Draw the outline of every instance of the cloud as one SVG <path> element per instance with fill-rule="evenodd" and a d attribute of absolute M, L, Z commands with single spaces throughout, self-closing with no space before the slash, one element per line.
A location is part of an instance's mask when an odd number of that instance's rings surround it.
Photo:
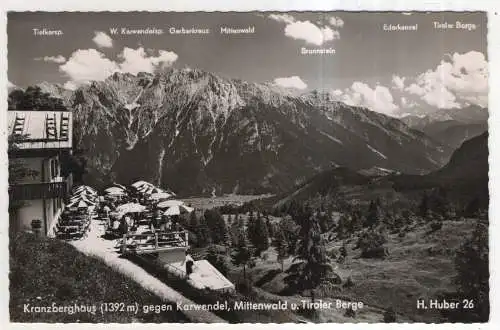
<path fill-rule="evenodd" d="M 270 18 L 274 20 L 279 22 L 283 22 L 289 24 L 295 22 L 295 18 L 292 16 L 288 14 L 270 14 L 269 17 Z"/>
<path fill-rule="evenodd" d="M 309 44 L 320 46 L 327 42 L 340 38 L 340 33 L 334 28 L 342 27 L 344 23 L 343 20 L 337 17 L 331 17 L 328 22 L 328 24 L 321 24 L 318 22 L 315 24 L 308 20 L 304 21 L 297 20 L 292 16 L 288 14 L 269 14 L 269 18 L 278 22 L 286 24 L 284 30 L 286 36 L 296 40 L 302 40 Z"/>
<path fill-rule="evenodd" d="M 325 27 L 321 28 L 317 26 L 309 21 L 298 21 L 293 23 L 289 24 L 285 27 L 285 35 L 291 38 L 299 40 L 303 40 L 307 43 L 317 45 L 319 46 L 328 41 L 340 38 L 338 31 L 334 31 L 329 27 Z"/>
<path fill-rule="evenodd" d="M 105 57 L 104 54 L 94 49 L 88 49 L 84 50 L 80 49 L 73 53 L 66 63 L 60 66 L 59 70 L 67 75 L 74 85 L 79 85 L 92 80 L 101 81 L 105 79 L 114 72 L 118 71 L 119 69 L 118 65 L 113 61 Z"/>
<path fill-rule="evenodd" d="M 65 88 L 70 89 L 76 89 L 77 87 L 90 81 L 102 81 L 115 72 L 125 72 L 135 74 L 142 72 L 146 72 L 153 73 L 155 69 L 169 66 L 177 60 L 178 56 L 173 52 L 163 50 L 159 50 L 158 56 L 149 55 L 142 46 L 136 49 L 125 47 L 118 56 L 118 61 L 111 60 L 98 50 L 94 49 L 80 49 L 72 53 L 67 62 L 60 66 L 59 70 L 65 74 L 69 79 L 65 84 Z"/>
<path fill-rule="evenodd" d="M 66 58 L 65 57 L 61 55 L 56 55 L 58 56 L 50 56 L 38 57 L 34 59 L 37 61 L 51 62 L 59 64 L 66 62 Z"/>
<path fill-rule="evenodd" d="M 340 28 L 344 26 L 344 21 L 339 17 L 332 16 L 329 20 L 330 25 L 334 27 L 338 27 Z"/>
<path fill-rule="evenodd" d="M 447 61 L 443 60 L 434 70 L 429 70 L 418 75 L 404 90 L 409 93 L 418 96 L 429 105 L 444 108 L 461 107 L 470 104 L 475 104 L 486 108 L 488 101 L 488 64 L 483 54 L 475 51 L 471 51 L 463 54 L 456 53 L 449 55 Z"/>
<path fill-rule="evenodd" d="M 397 75 L 393 75 L 392 78 L 392 83 L 394 88 L 401 91 L 404 90 L 405 84 L 404 86 L 405 78 L 406 77 L 401 77 Z"/>
<path fill-rule="evenodd" d="M 307 84 L 298 76 L 292 76 L 290 77 L 285 77 L 275 78 L 274 80 L 274 84 L 286 88 L 294 88 L 302 90 L 307 88 Z"/>
<path fill-rule="evenodd" d="M 100 31 L 95 31 L 95 35 L 93 39 L 92 40 L 98 47 L 103 48 L 112 48 L 113 46 L 113 39 L 104 32 Z"/>
<path fill-rule="evenodd" d="M 160 50 L 158 56 L 150 56 L 145 52 L 144 48 L 140 47 L 136 50 L 126 47 L 122 51 L 118 56 L 123 62 L 119 65 L 122 72 L 126 72 L 134 74 L 141 72 L 148 72 L 152 73 L 156 67 L 166 67 L 172 65 L 172 63 L 176 61 L 178 57 L 176 53 L 168 51 Z"/>
<path fill-rule="evenodd" d="M 411 100 L 409 100 L 405 97 L 404 96 L 400 98 L 400 102 L 401 108 L 405 109 L 417 107 L 415 106 L 419 105 L 415 102 Z"/>
<path fill-rule="evenodd" d="M 352 106 L 361 106 L 380 113 L 390 114 L 397 110 L 398 106 L 394 104 L 394 100 L 390 91 L 387 87 L 380 85 L 375 86 L 375 89 L 366 84 L 358 81 L 353 83 L 350 87 L 343 90 L 335 90 L 330 94 L 337 100 Z"/>

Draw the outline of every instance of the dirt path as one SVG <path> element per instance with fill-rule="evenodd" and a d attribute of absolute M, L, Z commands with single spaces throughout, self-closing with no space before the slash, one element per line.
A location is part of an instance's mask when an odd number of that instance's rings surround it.
<path fill-rule="evenodd" d="M 104 226 L 97 220 L 92 220 L 91 229 L 86 238 L 78 241 L 74 241 L 70 243 L 81 252 L 87 255 L 96 257 L 100 259 L 113 269 L 134 280 L 145 289 L 152 292 L 165 301 L 191 305 L 195 305 L 196 303 L 188 299 L 153 276 L 137 265 L 126 259 L 120 258 L 116 248 L 116 242 L 112 240 L 106 240 L 100 237 L 105 233 Z M 182 312 L 193 322 L 202 323 L 228 323 L 216 315 L 208 311 L 199 310 L 195 311 L 185 311 Z"/>

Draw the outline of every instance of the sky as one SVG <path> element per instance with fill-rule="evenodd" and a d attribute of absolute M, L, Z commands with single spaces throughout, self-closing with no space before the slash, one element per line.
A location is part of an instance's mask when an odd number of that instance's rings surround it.
<path fill-rule="evenodd" d="M 488 90 L 487 39 L 487 19 L 485 13 L 475 12 L 409 12 L 275 12 L 223 13 L 217 12 L 167 13 L 130 12 L 126 13 L 76 13 L 10 12 L 8 16 L 8 73 L 9 85 L 24 88 L 44 81 L 61 84 L 70 90 L 93 80 L 103 80 L 115 71 L 137 73 L 141 71 L 150 72 L 166 67 L 202 69 L 226 77 L 261 83 L 270 83 L 302 92 L 318 89 L 327 91 L 335 98 L 348 104 L 366 106 L 375 111 L 391 115 L 411 113 L 415 109 L 461 108 L 473 104 L 486 107 Z M 172 27 L 188 29 L 193 28 L 211 30 L 208 34 L 175 35 L 169 32 Z M 122 34 L 120 28 L 162 30 L 164 34 L 132 35 Z M 222 26 L 234 28 L 254 27 L 254 33 L 229 35 L 219 33 Z M 391 24 L 418 27 L 409 31 L 388 31 L 383 27 Z M 62 35 L 35 35 L 33 29 L 62 30 Z M 329 50 L 330 54 L 301 54 L 304 48 L 310 50 Z M 445 29 L 436 27 L 436 22 L 454 25 Z M 117 28 L 120 33 L 112 34 L 112 28 Z"/>

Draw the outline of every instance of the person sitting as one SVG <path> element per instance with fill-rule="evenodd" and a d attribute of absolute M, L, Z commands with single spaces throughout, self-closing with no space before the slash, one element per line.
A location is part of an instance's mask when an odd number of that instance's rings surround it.
<path fill-rule="evenodd" d="M 151 229 L 153 232 L 160 229 L 161 219 L 161 213 L 157 211 L 153 217 L 153 218 L 151 222 Z"/>
<path fill-rule="evenodd" d="M 111 227 L 113 231 L 118 231 L 120 228 L 120 222 L 116 217 L 112 217 L 111 223 Z"/>
<path fill-rule="evenodd" d="M 160 231 L 163 232 L 167 231 L 166 230 L 167 220 L 167 216 L 163 215 L 161 217 L 160 227 Z"/>
<path fill-rule="evenodd" d="M 106 204 L 103 208 L 104 221 L 105 220 L 109 222 L 109 214 L 111 210 L 109 206 L 107 205 Z"/>
<path fill-rule="evenodd" d="M 171 232 L 172 230 L 172 222 L 170 218 L 167 218 L 166 221 L 165 227 L 165 231 Z"/>
<path fill-rule="evenodd" d="M 123 216 L 121 220 L 120 227 L 120 233 L 122 236 L 128 233 L 129 225 L 128 221 L 127 220 L 128 217 L 127 216 Z"/>

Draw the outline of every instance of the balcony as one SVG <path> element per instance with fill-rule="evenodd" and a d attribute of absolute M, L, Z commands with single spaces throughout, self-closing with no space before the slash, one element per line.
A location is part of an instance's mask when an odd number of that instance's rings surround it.
<path fill-rule="evenodd" d="M 33 200 L 40 199 L 63 198 L 67 196 L 68 190 L 68 184 L 65 180 L 61 182 L 53 182 L 22 184 L 13 185 L 9 186 L 9 198 L 12 200 Z"/>

